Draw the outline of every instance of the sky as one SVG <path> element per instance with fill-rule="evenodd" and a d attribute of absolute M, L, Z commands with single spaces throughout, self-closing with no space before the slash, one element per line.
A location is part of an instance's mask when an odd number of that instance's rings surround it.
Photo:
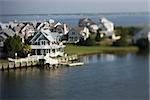
<path fill-rule="evenodd" d="M 43 14 L 60 13 L 100 13 L 117 12 L 149 12 L 149 0 L 0 0 L 0 14 Z"/>

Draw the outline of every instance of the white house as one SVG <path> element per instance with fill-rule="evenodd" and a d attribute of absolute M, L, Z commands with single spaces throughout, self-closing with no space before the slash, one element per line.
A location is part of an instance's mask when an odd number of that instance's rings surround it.
<path fill-rule="evenodd" d="M 103 16 L 100 20 L 100 23 L 103 24 L 104 28 L 105 26 L 106 31 L 111 32 L 115 31 L 114 30 L 114 23 L 104 17 Z"/>
<path fill-rule="evenodd" d="M 42 30 L 40 31 L 35 33 L 35 35 L 30 41 L 32 50 L 32 54 L 35 55 L 49 55 L 51 57 L 63 56 L 64 52 L 64 47 L 65 47 L 62 43 L 61 41 L 60 43 L 60 38 L 59 33 L 53 33 L 48 30 Z"/>
<path fill-rule="evenodd" d="M 111 37 L 112 40 L 118 40 L 122 37 L 119 36 L 116 36 L 114 30 L 114 23 L 104 17 L 103 16 L 100 20 L 100 23 L 99 28 L 101 29 L 101 33 L 104 33 L 105 35 L 106 36 Z"/>
<path fill-rule="evenodd" d="M 99 27 L 95 24 L 92 25 L 91 24 L 89 30 L 90 28 L 90 32 L 95 33 L 97 33 L 97 31 Z"/>
<path fill-rule="evenodd" d="M 82 39 L 83 37 L 85 41 L 90 35 L 89 29 L 86 27 L 82 27 L 84 28 L 81 28 L 78 30 L 80 33 L 82 37 Z"/>

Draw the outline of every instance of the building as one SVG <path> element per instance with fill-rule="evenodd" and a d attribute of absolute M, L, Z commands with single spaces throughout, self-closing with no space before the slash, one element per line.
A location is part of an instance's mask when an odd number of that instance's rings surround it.
<path fill-rule="evenodd" d="M 31 46 L 32 50 L 32 55 L 49 55 L 51 57 L 63 56 L 64 52 L 64 47 L 65 47 L 61 41 L 60 43 L 60 38 L 59 33 L 53 32 L 48 31 L 50 30 L 42 30 L 40 31 L 35 33 L 35 35 L 30 41 Z"/>
<path fill-rule="evenodd" d="M 100 28 L 95 24 L 91 25 L 90 25 L 89 29 L 91 33 L 97 33 L 97 30 Z"/>
<path fill-rule="evenodd" d="M 104 28 L 105 26 L 104 30 L 109 32 L 113 32 L 114 30 L 114 23 L 104 17 L 103 16 L 100 20 L 100 25 L 101 23 Z"/>
<path fill-rule="evenodd" d="M 133 38 L 133 42 L 136 43 L 138 41 L 136 40 L 143 39 L 148 39 L 149 43 L 150 41 L 150 25 L 146 26 L 142 29 L 142 30 L 135 34 Z"/>
<path fill-rule="evenodd" d="M 9 37 L 13 37 L 16 33 L 11 29 L 3 29 L 0 33 L 0 47 L 3 47 L 4 45 L 5 40 Z"/>
<path fill-rule="evenodd" d="M 28 23 L 23 27 L 22 28 L 20 31 L 21 34 L 26 38 L 32 35 L 33 35 L 33 34 L 35 31 L 34 26 L 31 24 Z"/>
<path fill-rule="evenodd" d="M 81 40 L 81 35 L 79 31 L 77 29 L 73 28 L 71 28 L 71 30 L 67 33 L 68 35 L 68 43 L 75 43 L 79 42 L 80 38 Z"/>
<path fill-rule="evenodd" d="M 96 24 L 92 19 L 88 18 L 83 18 L 79 20 L 79 25 L 77 26 L 82 27 L 89 27 L 91 25 Z"/>
<path fill-rule="evenodd" d="M 120 39 L 121 37 L 120 36 L 116 36 L 114 30 L 114 23 L 104 17 L 103 16 L 100 20 L 100 26 L 99 24 L 100 33 L 102 33 L 101 37 L 102 36 L 103 37 L 104 36 L 108 37 L 113 40 L 115 41 Z"/>

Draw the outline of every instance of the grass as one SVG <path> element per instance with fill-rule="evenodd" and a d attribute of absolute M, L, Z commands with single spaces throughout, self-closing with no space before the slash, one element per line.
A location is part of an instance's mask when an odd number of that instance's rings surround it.
<path fill-rule="evenodd" d="M 93 54 L 102 53 L 124 53 L 133 52 L 137 52 L 138 51 L 138 47 L 133 46 L 121 47 L 106 46 L 98 46 L 100 45 L 92 46 L 84 46 L 70 45 L 66 45 L 65 50 L 66 53 L 69 54 L 85 55 Z"/>

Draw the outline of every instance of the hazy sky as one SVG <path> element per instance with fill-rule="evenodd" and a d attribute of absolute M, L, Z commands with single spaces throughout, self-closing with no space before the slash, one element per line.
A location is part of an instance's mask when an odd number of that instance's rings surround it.
<path fill-rule="evenodd" d="M 0 0 L 0 14 L 42 14 L 59 13 L 92 13 L 109 12 L 148 12 L 149 4 L 149 0 Z"/>

